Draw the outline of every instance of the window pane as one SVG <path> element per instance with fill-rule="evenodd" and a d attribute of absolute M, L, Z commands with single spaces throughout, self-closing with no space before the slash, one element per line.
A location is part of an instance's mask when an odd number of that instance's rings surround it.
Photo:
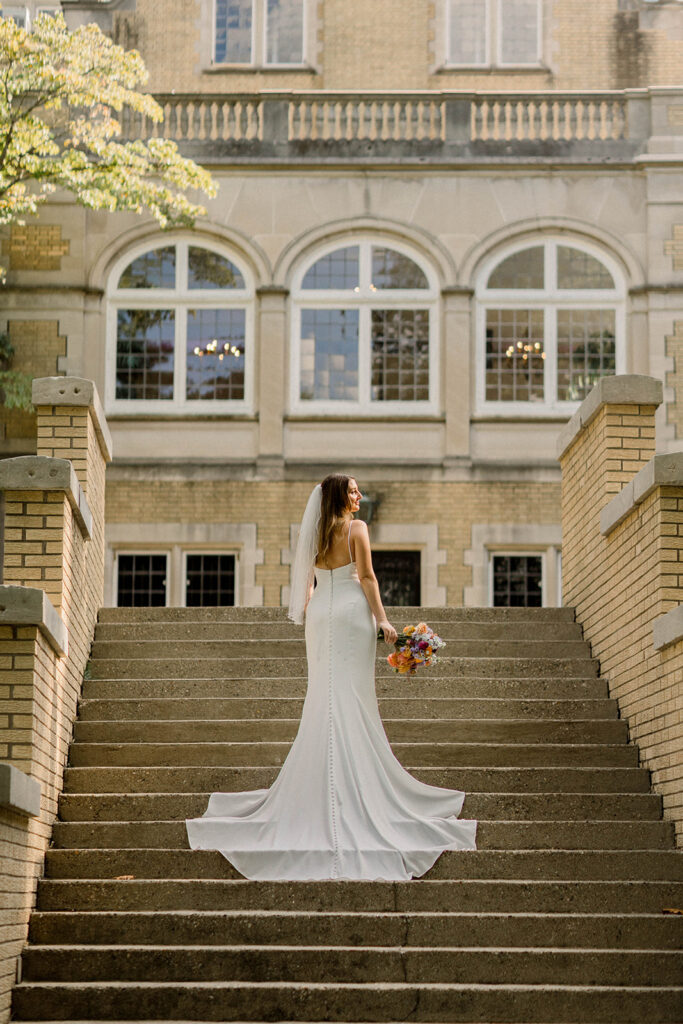
<path fill-rule="evenodd" d="M 542 555 L 520 556 L 497 555 L 493 556 L 493 606 L 522 606 L 526 607 L 542 605 Z"/>
<path fill-rule="evenodd" d="M 539 9 L 538 0 L 501 0 L 500 5 L 501 30 L 500 51 L 501 62 L 507 64 L 534 64 L 538 62 L 539 23 Z"/>
<path fill-rule="evenodd" d="M 252 13 L 252 0 L 216 0 L 215 51 L 215 62 L 220 63 L 249 63 L 251 59 Z"/>
<path fill-rule="evenodd" d="M 358 333 L 359 315 L 357 310 L 306 310 L 302 311 L 300 398 L 307 400 L 358 400 Z"/>
<path fill-rule="evenodd" d="M 558 311 L 558 399 L 582 401 L 602 376 L 616 374 L 615 310 L 591 310 L 569 309 Z"/>
<path fill-rule="evenodd" d="M 303 289 L 352 289 L 359 286 L 359 246 L 349 246 L 335 251 L 321 258 L 312 265 L 305 275 L 302 284 Z"/>
<path fill-rule="evenodd" d="M 457 64 L 485 64 L 487 59 L 486 48 L 486 0 L 450 0 L 449 62 Z"/>
<path fill-rule="evenodd" d="M 235 605 L 235 556 L 228 554 L 187 554 L 186 559 L 186 607 L 231 606 Z"/>
<path fill-rule="evenodd" d="M 372 246 L 372 283 L 375 288 L 392 289 L 400 288 L 413 289 L 423 289 L 428 287 L 428 281 L 423 271 L 415 262 L 403 254 L 388 248 Z"/>
<path fill-rule="evenodd" d="M 429 312 L 425 310 L 372 310 L 372 364 L 371 397 L 373 401 L 427 401 L 429 397 Z"/>
<path fill-rule="evenodd" d="M 145 253 L 137 258 L 123 271 L 118 284 L 118 288 L 175 288 L 175 247 L 165 247 Z"/>
<path fill-rule="evenodd" d="M 5 18 L 12 19 L 18 27 L 28 29 L 30 25 L 28 10 L 26 6 L 16 5 L 9 5 L 5 4 L 0 12 L 0 18 Z"/>
<path fill-rule="evenodd" d="M 421 602 L 421 555 L 419 551 L 373 551 L 372 556 L 373 567 L 378 582 L 382 603 L 386 606 L 419 606 Z"/>
<path fill-rule="evenodd" d="M 245 309 L 189 309 L 187 316 L 187 367 L 186 396 L 188 400 L 242 400 L 245 395 Z"/>
<path fill-rule="evenodd" d="M 175 316 L 173 310 L 119 310 L 117 316 L 116 399 L 152 400 L 173 399 L 174 346 L 175 342 Z"/>
<path fill-rule="evenodd" d="M 122 554 L 117 557 L 118 569 L 118 607 L 149 607 L 166 605 L 166 584 L 167 556 L 163 554 Z"/>
<path fill-rule="evenodd" d="M 190 246 L 188 260 L 188 285 L 190 289 L 217 289 L 244 288 L 245 284 L 243 276 L 236 266 L 228 259 L 214 252 L 201 248 Z"/>
<path fill-rule="evenodd" d="M 616 286 L 610 273 L 598 259 L 580 250 L 565 246 L 558 246 L 558 288 L 567 289 L 612 289 Z"/>
<path fill-rule="evenodd" d="M 487 284 L 487 288 L 522 289 L 540 289 L 544 287 L 544 246 L 538 246 L 515 253 L 502 261 L 491 273 Z"/>
<path fill-rule="evenodd" d="M 303 63 L 303 0 L 268 0 L 267 9 L 267 63 Z"/>
<path fill-rule="evenodd" d="M 485 394 L 487 401 L 544 401 L 544 367 L 543 310 L 519 310 L 489 309 L 486 314 L 486 371 Z"/>

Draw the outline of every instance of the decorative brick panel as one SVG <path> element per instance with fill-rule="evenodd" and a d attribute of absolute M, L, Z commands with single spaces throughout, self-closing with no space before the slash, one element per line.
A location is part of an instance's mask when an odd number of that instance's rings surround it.
<path fill-rule="evenodd" d="M 60 271 L 62 256 L 69 254 L 70 242 L 62 237 L 62 225 L 31 224 L 30 225 L 13 225 L 10 230 L 9 238 L 3 239 L 2 246 L 2 256 L 8 265 L 9 270 Z"/>

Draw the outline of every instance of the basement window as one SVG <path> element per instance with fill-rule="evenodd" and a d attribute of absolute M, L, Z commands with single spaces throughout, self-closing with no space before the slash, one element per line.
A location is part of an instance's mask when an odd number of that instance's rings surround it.
<path fill-rule="evenodd" d="M 129 553 L 119 552 L 117 556 L 117 607 L 164 607 L 167 603 L 168 554 L 164 553 Z"/>

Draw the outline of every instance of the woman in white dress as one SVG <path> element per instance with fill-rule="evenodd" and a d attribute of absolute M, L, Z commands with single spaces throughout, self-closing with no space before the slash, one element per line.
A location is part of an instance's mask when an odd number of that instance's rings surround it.
<path fill-rule="evenodd" d="M 387 620 L 373 570 L 367 525 L 353 519 L 361 498 L 355 479 L 334 473 L 313 489 L 302 522 L 292 576 L 289 616 L 295 621 L 305 621 L 308 685 L 298 733 L 274 784 L 267 790 L 212 794 L 204 816 L 186 821 L 190 847 L 219 850 L 246 878 L 263 880 L 380 879 L 407 880 L 425 873 L 444 850 L 475 850 L 477 820 L 458 819 L 466 793 L 432 786 L 415 780 L 394 757 L 381 721 L 375 691 L 375 662 L 378 625 L 392 646 L 397 632 Z"/>

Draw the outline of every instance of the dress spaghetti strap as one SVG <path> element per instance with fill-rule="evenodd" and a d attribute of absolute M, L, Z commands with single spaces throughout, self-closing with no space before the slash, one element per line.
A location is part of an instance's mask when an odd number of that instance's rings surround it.
<path fill-rule="evenodd" d="M 349 525 L 348 534 L 348 543 L 349 557 L 351 562 L 353 562 L 353 558 L 352 556 L 350 543 L 351 537 L 351 527 L 354 521 L 352 520 Z"/>

